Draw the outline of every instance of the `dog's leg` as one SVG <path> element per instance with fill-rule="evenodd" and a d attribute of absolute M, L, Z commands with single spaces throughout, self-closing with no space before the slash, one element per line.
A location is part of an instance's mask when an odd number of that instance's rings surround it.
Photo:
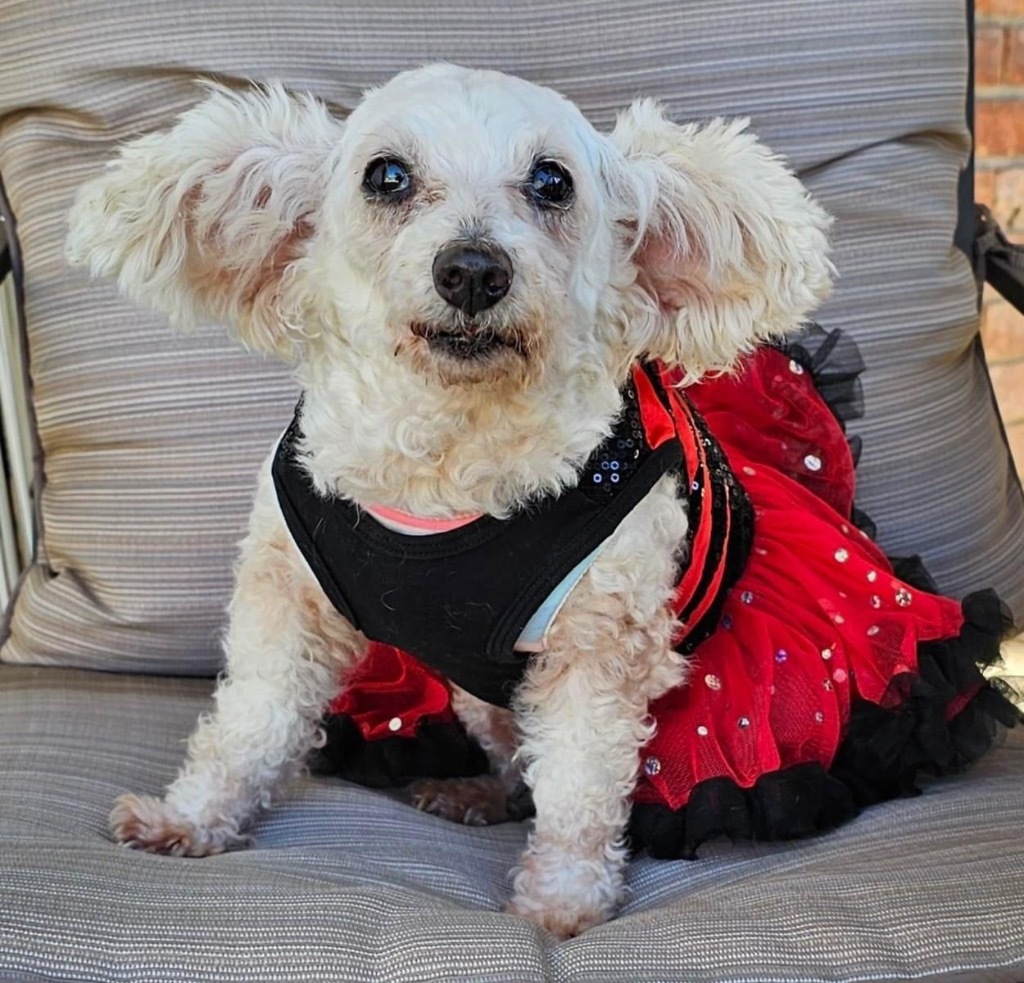
<path fill-rule="evenodd" d="M 509 820 L 509 797 L 519 784 L 521 773 L 515 754 L 518 744 L 518 734 L 512 713 L 508 710 L 485 703 L 459 687 L 452 687 L 452 707 L 470 736 L 478 742 L 487 755 L 490 765 L 490 774 L 468 778 L 442 779 L 424 779 L 413 784 L 410 790 L 413 803 L 417 808 L 456 822 L 468 825 L 486 825 Z"/>
<path fill-rule="evenodd" d="M 535 826 L 515 880 L 510 912 L 527 916 L 561 938 L 573 936 L 609 918 L 618 904 L 627 852 L 623 839 L 638 770 L 640 749 L 652 734 L 646 713 L 650 699 L 664 688 L 641 675 L 649 665 L 659 677 L 674 676 L 671 656 L 650 637 L 617 638 L 614 630 L 593 631 L 588 645 L 555 649 L 528 679 L 521 696 L 525 775 L 536 809 Z"/>
<path fill-rule="evenodd" d="M 684 511 L 675 496 L 673 479 L 663 479 L 617 531 L 564 606 L 549 633 L 547 652 L 534 662 L 516 698 L 526 782 L 532 790 L 536 814 L 535 826 L 516 878 L 509 911 L 526 916 L 564 939 L 608 919 L 618 903 L 627 851 L 623 839 L 638 771 L 640 749 L 652 734 L 648 703 L 685 679 L 685 661 L 671 649 L 675 623 L 667 605 L 675 583 L 677 549 L 687 526 Z"/>
<path fill-rule="evenodd" d="M 319 724 L 322 712 L 341 684 L 341 673 L 364 653 L 367 644 L 361 635 L 333 609 L 296 552 L 276 510 L 268 482 L 262 482 L 248 537 L 243 544 L 225 644 L 227 672 L 215 691 L 215 712 L 202 718 L 188 745 L 188 759 L 162 799 L 125 795 L 116 802 L 110 820 L 114 838 L 130 846 L 178 856 L 200 856 L 222 852 L 244 842 L 244 829 L 260 807 L 267 806 L 274 790 L 287 780 L 322 735 Z"/>

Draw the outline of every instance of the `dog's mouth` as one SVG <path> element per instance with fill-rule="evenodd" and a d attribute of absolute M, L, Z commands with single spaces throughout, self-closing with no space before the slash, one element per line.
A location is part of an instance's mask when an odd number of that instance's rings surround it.
<path fill-rule="evenodd" d="M 505 353 L 510 353 L 525 357 L 522 341 L 518 334 L 470 324 L 458 327 L 414 323 L 411 328 L 413 334 L 424 339 L 433 354 L 462 362 L 479 362 L 492 359 Z"/>

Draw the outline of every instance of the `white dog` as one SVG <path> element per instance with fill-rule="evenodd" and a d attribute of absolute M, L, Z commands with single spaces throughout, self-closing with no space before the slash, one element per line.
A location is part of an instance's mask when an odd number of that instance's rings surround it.
<path fill-rule="evenodd" d="M 303 463 L 319 495 L 430 520 L 486 515 L 504 520 L 530 502 L 573 487 L 588 456 L 613 428 L 631 366 L 643 357 L 681 366 L 688 380 L 729 368 L 761 339 L 795 328 L 828 291 L 827 218 L 783 165 L 736 121 L 676 126 L 649 100 L 636 101 L 605 136 L 555 92 L 503 74 L 435 65 L 400 75 L 366 97 L 344 122 L 309 96 L 292 97 L 277 85 L 237 93 L 218 88 L 170 130 L 130 142 L 105 175 L 83 187 L 71 217 L 70 256 L 182 325 L 211 319 L 233 328 L 242 343 L 292 362 L 305 397 L 301 415 Z M 557 611 L 512 700 L 513 716 L 456 688 L 453 705 L 494 763 L 485 795 L 503 795 L 523 777 L 532 792 L 537 815 L 508 908 L 565 937 L 609 918 L 619 898 L 626 852 L 623 841 L 641 748 L 651 733 L 647 704 L 686 679 L 686 660 L 673 650 L 674 619 L 669 608 L 688 519 L 673 474 L 664 474 L 618 526 Z M 162 799 L 124 795 L 111 813 L 113 834 L 124 844 L 181 856 L 212 855 L 243 843 L 243 832 L 321 738 L 320 719 L 344 675 L 367 652 L 367 638 L 332 605 L 297 548 L 280 511 L 268 461 L 259 482 L 248 535 L 242 545 L 226 641 L 227 672 L 189 744 L 188 760 Z M 458 783 L 422 792 L 419 805 L 460 818 Z"/>

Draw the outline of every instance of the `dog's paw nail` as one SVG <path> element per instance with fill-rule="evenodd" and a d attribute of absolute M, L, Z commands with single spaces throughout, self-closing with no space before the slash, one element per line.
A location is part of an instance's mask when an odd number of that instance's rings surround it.
<path fill-rule="evenodd" d="M 504 821 L 507 817 L 507 796 L 497 780 L 490 776 L 482 776 L 477 778 L 441 780 L 425 780 L 415 783 L 411 788 L 410 800 L 417 809 L 459 824 L 481 826 Z"/>

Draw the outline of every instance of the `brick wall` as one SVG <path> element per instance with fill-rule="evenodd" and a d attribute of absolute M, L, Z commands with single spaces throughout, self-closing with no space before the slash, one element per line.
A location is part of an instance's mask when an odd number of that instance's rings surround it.
<path fill-rule="evenodd" d="M 975 147 L 976 172 L 975 200 L 989 205 L 1005 231 L 1016 241 L 1024 240 L 1024 0 L 976 0 L 975 35 L 976 84 Z M 986 290 L 982 318 L 982 335 L 996 393 L 1019 473 L 1024 477 L 1024 318 L 990 290 Z"/>

